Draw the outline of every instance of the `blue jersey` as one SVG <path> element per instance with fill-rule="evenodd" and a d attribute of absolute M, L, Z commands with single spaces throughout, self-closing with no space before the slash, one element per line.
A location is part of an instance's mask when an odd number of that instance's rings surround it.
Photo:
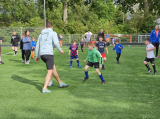
<path fill-rule="evenodd" d="M 37 47 L 36 46 L 36 42 L 35 41 L 31 41 L 32 45 L 32 47 Z M 34 49 L 36 48 L 32 48 Z"/>
<path fill-rule="evenodd" d="M 103 42 L 99 42 L 97 43 L 96 44 L 97 48 L 98 46 L 98 50 L 102 55 L 104 53 L 104 49 L 106 46 L 107 45 Z"/>
<path fill-rule="evenodd" d="M 71 49 L 71 56 L 77 56 L 78 45 L 77 47 L 77 45 L 73 46 L 75 45 L 71 45 L 69 49 L 70 51 Z"/>
<path fill-rule="evenodd" d="M 115 47 L 113 49 L 114 51 L 116 48 L 116 53 L 117 53 L 121 54 L 121 50 L 122 48 L 123 50 L 123 46 L 120 44 L 115 44 Z M 121 46 L 121 49 L 120 48 Z"/>

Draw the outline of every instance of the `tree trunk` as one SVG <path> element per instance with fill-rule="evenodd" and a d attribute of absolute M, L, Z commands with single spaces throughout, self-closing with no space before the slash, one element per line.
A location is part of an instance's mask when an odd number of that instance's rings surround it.
<path fill-rule="evenodd" d="M 149 7 L 148 0 L 144 0 L 144 15 L 147 16 L 149 9 Z"/>
<path fill-rule="evenodd" d="M 69 0 L 65 0 L 67 1 L 63 2 L 63 20 L 66 24 L 68 21 L 67 20 L 68 16 L 68 12 L 67 14 L 68 8 L 68 3 L 67 5 L 68 1 Z"/>

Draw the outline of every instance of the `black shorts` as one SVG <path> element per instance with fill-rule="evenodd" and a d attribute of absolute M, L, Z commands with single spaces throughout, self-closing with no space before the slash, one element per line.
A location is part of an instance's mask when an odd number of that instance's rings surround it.
<path fill-rule="evenodd" d="M 41 55 L 41 58 L 46 64 L 47 69 L 53 69 L 54 61 L 54 56 L 52 55 Z"/>
<path fill-rule="evenodd" d="M 152 64 L 156 63 L 154 62 L 154 58 L 148 58 L 146 57 L 144 61 L 149 62 Z"/>
<path fill-rule="evenodd" d="M 12 43 L 12 46 L 17 47 L 18 47 L 18 43 Z"/>
<path fill-rule="evenodd" d="M 87 65 L 91 67 L 95 66 L 93 67 L 95 68 L 99 68 L 99 62 L 97 62 L 93 63 L 88 61 Z"/>

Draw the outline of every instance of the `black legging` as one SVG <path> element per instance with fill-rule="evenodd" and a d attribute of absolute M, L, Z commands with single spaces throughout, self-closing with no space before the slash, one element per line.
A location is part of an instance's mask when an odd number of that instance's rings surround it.
<path fill-rule="evenodd" d="M 117 53 L 117 57 L 116 58 L 118 62 L 121 55 L 120 53 Z"/>
<path fill-rule="evenodd" d="M 24 58 L 25 54 L 25 50 L 22 50 L 22 59 L 25 60 L 25 56 Z"/>
<path fill-rule="evenodd" d="M 153 47 L 156 47 L 156 58 L 158 56 L 159 44 L 160 43 L 151 43 L 155 46 Z"/>
<path fill-rule="evenodd" d="M 31 53 L 31 50 L 25 50 L 26 61 L 28 61 Z"/>

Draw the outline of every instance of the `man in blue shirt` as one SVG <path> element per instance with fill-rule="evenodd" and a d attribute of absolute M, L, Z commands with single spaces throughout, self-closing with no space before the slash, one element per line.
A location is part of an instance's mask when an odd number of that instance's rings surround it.
<path fill-rule="evenodd" d="M 155 28 L 155 30 L 152 30 L 150 36 L 150 41 L 156 48 L 156 58 L 158 58 L 159 42 L 160 32 L 158 29 L 159 29 L 158 25 L 156 25 Z"/>

